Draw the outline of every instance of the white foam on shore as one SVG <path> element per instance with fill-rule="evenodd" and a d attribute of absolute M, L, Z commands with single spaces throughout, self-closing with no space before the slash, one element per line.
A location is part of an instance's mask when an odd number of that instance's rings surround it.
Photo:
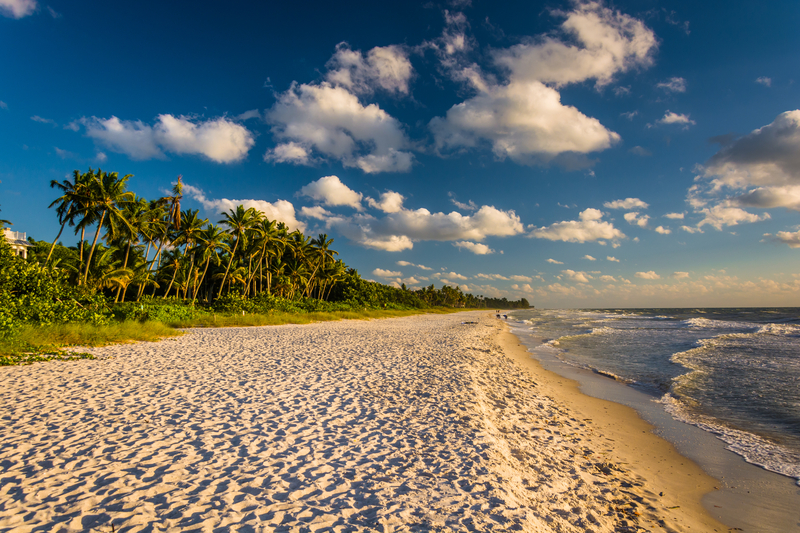
<path fill-rule="evenodd" d="M 180 530 L 305 531 L 427 530 L 614 531 L 620 523 L 619 502 L 638 507 L 641 517 L 626 512 L 627 525 L 654 515 L 656 509 L 630 499 L 642 484 L 624 471 L 603 466 L 594 454 L 591 422 L 577 420 L 566 408 L 538 393 L 531 376 L 500 354 L 491 338 L 501 325 L 482 312 L 456 315 L 266 327 L 195 330 L 182 338 L 91 350 L 103 359 L 0 368 L 0 463 L 3 467 L 0 501 L 0 530 L 108 531 L 112 525 L 127 532 Z"/>

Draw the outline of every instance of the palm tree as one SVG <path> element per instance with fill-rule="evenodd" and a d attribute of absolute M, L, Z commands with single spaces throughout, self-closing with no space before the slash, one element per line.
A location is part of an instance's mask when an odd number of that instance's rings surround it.
<path fill-rule="evenodd" d="M 86 283 L 88 277 L 89 269 L 99 236 L 106 220 L 107 215 L 112 222 L 108 224 L 112 237 L 115 231 L 115 226 L 117 222 L 127 225 L 122 215 L 119 205 L 132 200 L 133 193 L 125 191 L 127 182 L 132 176 L 130 174 L 120 178 L 117 172 L 106 173 L 99 169 L 97 173 L 88 186 L 88 210 L 95 214 L 100 213 L 97 229 L 84 271 L 83 282 Z M 86 219 L 90 216 L 87 212 Z"/>
<path fill-rule="evenodd" d="M 208 219 L 199 219 L 198 214 L 199 210 L 193 210 L 189 209 L 181 213 L 182 225 L 178 225 L 178 230 L 172 244 L 177 247 L 184 245 L 184 260 L 188 256 L 189 250 L 193 248 L 197 241 L 198 235 L 202 230 L 203 226 L 208 223 Z M 189 270 L 190 277 L 194 269 L 194 261 L 195 255 L 192 253 Z M 184 299 L 185 298 L 188 291 L 188 283 L 185 289 Z"/>
<path fill-rule="evenodd" d="M 52 179 L 50 184 L 51 188 L 58 188 L 63 194 L 48 206 L 50 208 L 56 206 L 56 210 L 61 227 L 56 237 L 51 246 L 44 263 L 46 266 L 52 255 L 54 249 L 64 229 L 67 224 L 73 225 L 75 219 L 79 216 L 80 212 L 85 206 L 88 199 L 87 194 L 87 188 L 88 184 L 94 176 L 91 167 L 88 173 L 81 174 L 78 170 L 73 170 L 73 180 L 71 183 L 68 178 L 60 182 Z"/>
<path fill-rule="evenodd" d="M 202 260 L 205 264 L 202 275 L 193 292 L 193 301 L 196 300 L 198 291 L 204 280 L 210 264 L 213 259 L 217 265 L 221 262 L 219 251 L 229 251 L 229 247 L 225 241 L 228 236 L 220 227 L 210 223 L 205 229 L 198 234 L 197 239 L 199 249 L 201 253 Z"/>
<path fill-rule="evenodd" d="M 258 213 L 254 208 L 249 208 L 245 210 L 243 206 L 239 205 L 235 210 L 231 209 L 228 213 L 223 213 L 224 219 L 218 222 L 229 227 L 231 233 L 236 239 L 224 276 L 222 277 L 222 281 L 218 295 L 220 297 L 230 270 L 236 251 L 240 244 L 247 236 L 247 230 L 257 223 Z"/>
<path fill-rule="evenodd" d="M 117 232 L 121 241 L 126 243 L 126 250 L 122 268 L 127 268 L 131 249 L 138 244 L 141 235 L 145 233 L 149 222 L 150 212 L 148 202 L 143 198 L 138 198 L 134 195 L 130 203 L 127 204 L 122 211 L 122 215 L 121 219 L 127 222 L 127 224 L 118 224 Z M 123 302 L 125 296 L 120 286 L 115 299 L 115 303 L 120 300 L 121 295 Z"/>

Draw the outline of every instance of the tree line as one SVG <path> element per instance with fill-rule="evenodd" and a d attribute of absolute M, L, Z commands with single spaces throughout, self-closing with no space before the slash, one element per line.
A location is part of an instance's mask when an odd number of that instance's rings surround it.
<path fill-rule="evenodd" d="M 391 287 L 362 279 L 356 270 L 347 266 L 332 248 L 333 240 L 323 233 L 312 239 L 298 230 L 291 231 L 284 223 L 270 220 L 260 211 L 240 205 L 223 214 L 216 223 L 201 217 L 198 210 L 182 209 L 183 185 L 180 175 L 168 195 L 150 201 L 127 189 L 131 176 L 89 168 L 88 172 L 73 171 L 71 179 L 53 180 L 50 185 L 60 195 L 49 204 L 58 218 L 60 229 L 52 242 L 30 240 L 33 245 L 28 260 L 41 268 L 39 275 L 48 276 L 83 294 L 104 296 L 109 308 L 126 303 L 169 299 L 191 305 L 212 305 L 216 302 L 275 299 L 299 302 L 344 302 L 354 307 L 529 307 L 526 300 L 511 302 L 463 293 L 458 287 L 436 288 L 432 285 L 419 290 Z M 79 238 L 77 246 L 68 247 L 58 244 L 67 227 Z"/>

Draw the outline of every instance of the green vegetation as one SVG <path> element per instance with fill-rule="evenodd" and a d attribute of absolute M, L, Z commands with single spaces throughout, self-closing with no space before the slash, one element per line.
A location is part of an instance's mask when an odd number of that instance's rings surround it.
<path fill-rule="evenodd" d="M 85 174 L 75 170 L 71 179 L 50 182 L 61 195 L 51 203 L 62 227 L 52 243 L 31 238 L 27 261 L 15 255 L 0 236 L 0 364 L 74 357 L 59 350 L 68 345 L 97 345 L 136 340 L 149 340 L 181 333 L 173 327 L 260 325 L 395 316 L 443 309 L 528 307 L 527 300 L 512 302 L 465 294 L 457 287 L 410 289 L 364 280 L 354 268 L 348 268 L 331 247 L 333 240 L 323 233 L 313 239 L 266 218 L 261 212 L 240 205 L 224 214 L 217 225 L 199 217 L 198 210 L 181 210 L 182 186 L 180 175 L 170 195 L 149 202 L 126 189 L 130 177 L 91 169 Z M 66 247 L 57 243 L 68 226 L 81 238 L 77 246 Z"/>

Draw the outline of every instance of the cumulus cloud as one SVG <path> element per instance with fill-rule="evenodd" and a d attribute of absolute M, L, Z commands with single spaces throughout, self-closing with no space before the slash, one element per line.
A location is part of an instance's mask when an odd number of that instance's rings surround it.
<path fill-rule="evenodd" d="M 560 271 L 570 280 L 582 283 L 588 283 L 590 279 L 594 279 L 591 275 L 585 272 L 576 271 L 569 269 Z"/>
<path fill-rule="evenodd" d="M 583 258 L 590 261 L 596 261 L 596 257 L 595 259 L 593 256 L 586 254 Z"/>
<path fill-rule="evenodd" d="M 302 215 L 309 218 L 313 218 L 321 220 L 325 220 L 330 217 L 334 216 L 334 214 L 320 206 L 315 206 L 311 207 L 303 206 L 300 211 Z"/>
<path fill-rule="evenodd" d="M 507 281 L 511 279 L 507 277 L 499 274 L 486 274 L 480 273 L 474 276 L 476 279 L 499 280 L 503 280 Z"/>
<path fill-rule="evenodd" d="M 563 221 L 554 223 L 549 226 L 534 229 L 531 233 L 531 237 L 540 238 L 557 241 L 583 243 L 604 239 L 608 240 L 625 238 L 624 234 L 613 226 L 611 222 L 602 221 L 602 212 L 593 208 L 588 208 L 579 214 L 579 221 Z"/>
<path fill-rule="evenodd" d="M 534 280 L 531 277 L 522 275 L 513 275 L 509 277 L 511 280 L 523 282 L 530 282 Z"/>
<path fill-rule="evenodd" d="M 635 277 L 643 279 L 654 280 L 660 279 L 660 275 L 659 275 L 653 271 L 650 271 L 646 272 L 637 272 L 635 273 Z"/>
<path fill-rule="evenodd" d="M 302 187 L 297 195 L 305 196 L 329 206 L 348 206 L 358 210 L 362 209 L 361 201 L 363 194 L 354 191 L 341 182 L 337 176 L 332 175 L 323 177 Z"/>
<path fill-rule="evenodd" d="M 179 154 L 202 155 L 213 161 L 220 163 L 231 163 L 243 160 L 255 142 L 253 134 L 246 128 L 224 117 L 204 121 L 182 116 L 178 117 L 168 114 L 158 115 L 155 125 L 146 124 L 141 121 L 125 121 L 113 116 L 107 120 L 95 117 L 84 118 L 79 121 L 86 129 L 86 134 L 100 144 L 113 151 L 125 154 L 136 160 L 144 160 L 165 157 L 165 152 Z"/>
<path fill-rule="evenodd" d="M 790 232 L 784 231 L 780 231 L 774 236 L 768 233 L 763 235 L 766 237 L 771 238 L 777 242 L 780 242 L 786 244 L 791 248 L 800 248 L 800 231 Z"/>
<path fill-rule="evenodd" d="M 409 143 L 400 123 L 375 104 L 361 105 L 357 96 L 344 87 L 324 82 L 318 85 L 293 83 L 287 91 L 278 95 L 277 101 L 265 116 L 273 126 L 272 131 L 275 137 L 284 142 L 264 155 L 269 160 L 309 165 L 313 153 L 341 161 L 344 166 L 359 168 L 366 173 L 389 172 L 405 172 L 411 169 L 413 157 L 410 152 L 403 151 Z M 289 143 L 293 143 L 291 152 L 296 155 L 287 155 Z"/>
<path fill-rule="evenodd" d="M 183 189 L 185 194 L 202 204 L 205 209 L 223 213 L 234 210 L 240 205 L 247 209 L 252 207 L 264 214 L 268 219 L 285 223 L 290 230 L 297 229 L 304 232 L 306 224 L 297 220 L 294 207 L 292 203 L 285 200 L 279 200 L 273 203 L 261 200 L 251 199 L 238 200 L 224 199 L 208 199 L 203 190 L 188 184 L 184 182 Z"/>
<path fill-rule="evenodd" d="M 352 217 L 332 217 L 325 222 L 329 227 L 337 229 L 349 239 L 366 246 L 384 249 L 388 246 L 394 251 L 411 248 L 414 241 L 481 241 L 488 236 L 512 236 L 523 232 L 524 230 L 519 218 L 513 211 L 503 211 L 491 206 L 482 206 L 474 215 L 463 215 L 456 212 L 446 213 L 433 213 L 423 208 L 415 210 L 403 209 L 380 218 L 366 214 L 356 215 Z"/>
<path fill-rule="evenodd" d="M 403 202 L 405 198 L 399 193 L 392 191 L 389 191 L 382 193 L 379 202 L 371 198 L 366 198 L 367 203 L 372 207 L 380 210 L 386 213 L 395 213 L 401 211 L 403 208 Z"/>
<path fill-rule="evenodd" d="M 438 149 L 479 147 L 486 142 L 498 158 L 509 158 L 521 164 L 547 164 L 554 162 L 570 168 L 581 168 L 591 164 L 584 155 L 609 148 L 620 140 L 619 135 L 607 129 L 596 119 L 585 115 L 576 108 L 562 104 L 558 88 L 573 83 L 594 79 L 598 88 L 608 85 L 615 75 L 635 67 L 649 65 L 656 42 L 654 34 L 641 21 L 604 7 L 598 1 L 578 4 L 572 12 L 553 12 L 565 19 L 561 26 L 562 36 L 551 35 L 496 51 L 492 54 L 494 63 L 506 76 L 506 82 L 498 82 L 493 77 L 484 75 L 476 65 L 453 62 L 447 57 L 452 79 L 467 83 L 476 95 L 448 110 L 445 117 L 435 117 L 430 124 Z"/>
<path fill-rule="evenodd" d="M 405 261 L 398 261 L 395 263 L 401 266 L 412 266 L 428 271 L 432 270 L 432 268 L 420 264 L 416 264 Z"/>
<path fill-rule="evenodd" d="M 745 188 L 749 186 L 773 186 L 800 185 L 800 109 L 781 113 L 773 122 L 731 142 L 720 149 L 706 164 L 703 176 L 712 180 L 712 184 L 717 188 L 724 186 L 735 188 Z"/>
<path fill-rule="evenodd" d="M 599 279 L 604 282 L 607 283 L 616 282 L 616 280 L 613 276 L 609 275 L 601 275 Z"/>
<path fill-rule="evenodd" d="M 375 276 L 383 278 L 394 278 L 402 276 L 402 273 L 397 271 L 391 271 L 377 268 L 371 273 Z"/>
<path fill-rule="evenodd" d="M 546 262 L 553 264 L 557 264 L 561 265 L 564 264 L 563 262 L 555 260 L 555 259 L 550 258 L 546 260 L 548 261 Z"/>
<path fill-rule="evenodd" d="M 327 65 L 329 70 L 326 75 L 326 80 L 332 84 L 344 87 L 355 93 L 371 93 L 377 88 L 390 92 L 396 92 L 404 95 L 409 93 L 409 82 L 413 74 L 413 70 L 406 51 L 403 47 L 395 45 L 372 48 L 365 57 L 361 51 L 351 49 L 347 43 L 340 43 Z"/>
<path fill-rule="evenodd" d="M 691 125 L 695 125 L 697 123 L 688 117 L 690 116 L 686 114 L 680 114 L 672 112 L 667 110 L 664 116 L 660 119 L 656 121 L 657 124 L 670 125 L 681 125 L 687 128 Z"/>
<path fill-rule="evenodd" d="M 685 214 L 683 213 L 668 213 L 662 216 L 666 217 L 664 218 L 673 219 L 680 219 L 680 220 L 684 219 Z"/>
<path fill-rule="evenodd" d="M 660 234 L 669 234 L 671 233 L 671 229 L 663 227 L 664 226 L 657 226 L 654 231 L 655 231 Z"/>
<path fill-rule="evenodd" d="M 452 244 L 459 248 L 465 249 L 470 251 L 477 255 L 485 255 L 494 253 L 494 250 L 490 248 L 486 245 L 481 243 L 476 243 L 468 241 L 459 241 Z"/>
<path fill-rule="evenodd" d="M 671 277 L 675 279 L 685 279 L 690 277 L 690 276 L 689 272 L 676 271 L 675 273 L 674 271 Z"/>
<path fill-rule="evenodd" d="M 25 17 L 34 13 L 37 8 L 37 2 L 34 0 L 0 0 L 0 14 L 6 17 L 18 19 Z"/>
<path fill-rule="evenodd" d="M 638 212 L 630 212 L 623 215 L 624 219 L 631 225 L 636 225 L 640 227 L 646 227 L 648 223 L 649 219 L 649 215 L 642 215 Z"/>
<path fill-rule="evenodd" d="M 737 197 L 731 199 L 732 204 L 744 207 L 771 208 L 782 207 L 800 212 L 800 185 L 786 185 L 788 186 L 770 187 L 761 187 L 757 188 Z"/>
<path fill-rule="evenodd" d="M 611 209 L 622 209 L 626 210 L 639 209 L 646 209 L 650 206 L 647 203 L 637 198 L 625 198 L 603 203 L 604 207 Z"/>
<path fill-rule="evenodd" d="M 696 225 L 698 229 L 705 225 L 709 225 L 719 230 L 726 226 L 733 226 L 742 223 L 751 223 L 766 220 L 771 217 L 767 212 L 760 215 L 750 213 L 738 207 L 731 206 L 724 202 L 723 203 L 709 207 L 696 210 L 705 217 Z"/>
<path fill-rule="evenodd" d="M 616 258 L 612 256 L 607 256 L 606 259 L 611 262 L 620 262 L 619 259 Z"/>
<path fill-rule="evenodd" d="M 772 80 L 768 77 L 759 77 L 755 80 L 757 84 L 758 83 L 763 85 L 767 87 L 771 87 Z"/>
<path fill-rule="evenodd" d="M 666 91 L 667 92 L 678 93 L 682 93 L 686 91 L 686 80 L 681 77 L 673 77 L 666 81 L 658 83 L 657 87 Z"/>

